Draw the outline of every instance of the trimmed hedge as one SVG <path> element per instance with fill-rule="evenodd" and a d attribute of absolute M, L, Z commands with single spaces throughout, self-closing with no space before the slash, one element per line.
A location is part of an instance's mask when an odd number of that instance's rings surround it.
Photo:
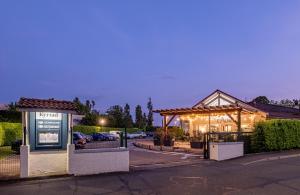
<path fill-rule="evenodd" d="M 91 126 L 81 125 L 77 125 L 73 127 L 73 130 L 74 132 L 78 131 L 82 133 L 90 135 L 97 132 L 101 132 L 118 131 L 124 131 L 124 128 L 119 128 L 107 127 Z M 138 128 L 127 128 L 127 132 L 130 133 L 131 133 L 135 132 L 139 130 Z"/>
<path fill-rule="evenodd" d="M 268 151 L 274 151 L 291 149 L 296 148 L 300 148 L 300 120 L 270 120 L 268 121 L 260 122 L 255 125 L 255 129 L 252 138 L 252 147 L 253 151 L 257 152 Z"/>
<path fill-rule="evenodd" d="M 0 146 L 8 146 L 12 144 L 10 143 L 19 139 L 22 139 L 22 124 L 20 123 L 16 123 L 0 122 Z"/>

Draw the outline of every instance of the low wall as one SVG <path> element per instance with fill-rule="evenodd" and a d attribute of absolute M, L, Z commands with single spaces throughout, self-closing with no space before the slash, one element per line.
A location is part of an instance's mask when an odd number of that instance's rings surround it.
<path fill-rule="evenodd" d="M 29 155 L 29 176 L 31 177 L 40 176 L 61 175 L 67 174 L 67 153 L 66 149 L 61 151 L 40 151 L 30 152 Z"/>
<path fill-rule="evenodd" d="M 220 161 L 234 158 L 239 157 L 244 155 L 244 143 L 242 142 L 220 142 L 222 143 L 215 142 L 211 142 L 209 146 L 210 155 L 210 159 Z"/>
<path fill-rule="evenodd" d="M 67 174 L 67 152 L 66 150 L 62 151 L 60 150 L 46 151 L 40 151 L 30 152 L 30 146 L 28 145 L 26 146 L 21 146 L 20 149 L 20 156 L 21 172 L 20 174 L 21 178 L 32 177 L 48 176 L 53 175 L 60 175 Z"/>
<path fill-rule="evenodd" d="M 129 153 L 128 149 L 124 148 L 115 148 L 107 149 L 109 148 L 97 149 L 91 149 L 75 150 L 75 146 L 73 144 L 68 146 L 68 170 L 69 174 L 80 175 L 88 175 L 104 173 L 113 172 L 129 172 Z"/>

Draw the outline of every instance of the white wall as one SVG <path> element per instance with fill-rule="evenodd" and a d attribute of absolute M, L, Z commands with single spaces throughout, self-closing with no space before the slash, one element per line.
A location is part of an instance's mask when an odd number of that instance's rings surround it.
<path fill-rule="evenodd" d="M 66 150 L 64 151 L 46 151 L 30 152 L 29 155 L 29 175 L 30 177 L 39 176 L 60 175 L 67 174 L 67 152 Z"/>
<path fill-rule="evenodd" d="M 68 153 L 69 157 L 68 166 L 68 170 L 69 174 L 80 175 L 89 175 L 102 173 L 113 172 L 129 172 L 129 153 L 128 149 L 122 148 L 100 149 L 93 149 L 75 150 L 73 143 L 72 145 L 68 145 Z"/>
<path fill-rule="evenodd" d="M 242 142 L 223 142 L 219 143 L 215 142 L 211 142 L 209 146 L 210 155 L 210 159 L 220 161 L 234 158 L 239 157 L 244 155 L 244 143 Z"/>

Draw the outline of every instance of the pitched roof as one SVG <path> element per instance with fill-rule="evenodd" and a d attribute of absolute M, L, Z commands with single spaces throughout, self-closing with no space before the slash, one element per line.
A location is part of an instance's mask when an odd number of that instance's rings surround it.
<path fill-rule="evenodd" d="M 265 104 L 254 102 L 249 102 L 248 104 L 269 114 L 269 118 L 279 118 L 284 119 L 282 118 L 289 119 L 300 119 L 300 109 L 283 106 L 279 105 L 269 104 Z"/>
<path fill-rule="evenodd" d="M 39 99 L 29 98 L 25 98 L 21 97 L 17 105 L 19 107 L 17 108 L 38 109 L 45 109 L 60 110 L 73 111 L 77 111 L 77 107 L 76 106 L 73 102 L 69 101 L 65 101 L 52 99 Z"/>
<path fill-rule="evenodd" d="M 227 97 L 228 98 L 233 99 L 233 103 L 232 101 L 231 105 L 237 105 L 250 111 L 263 111 L 258 108 L 254 107 L 243 101 L 225 92 L 218 89 L 216 90 L 209 95 L 204 98 L 198 102 L 198 103 L 193 106 L 193 108 L 199 107 L 200 106 L 204 106 L 204 102 L 208 99 L 212 97 L 215 93 L 220 94 Z"/>

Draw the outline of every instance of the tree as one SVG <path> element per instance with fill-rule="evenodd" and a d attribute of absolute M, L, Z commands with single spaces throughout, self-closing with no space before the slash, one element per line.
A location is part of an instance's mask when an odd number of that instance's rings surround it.
<path fill-rule="evenodd" d="M 148 101 L 147 106 L 148 110 L 147 125 L 147 130 L 152 130 L 153 128 L 153 106 L 151 98 L 149 98 Z"/>
<path fill-rule="evenodd" d="M 86 100 L 85 104 L 82 103 L 78 97 L 75 97 L 73 101 L 77 108 L 77 112 L 82 115 L 84 115 L 86 116 L 82 119 L 81 124 L 88 125 L 97 125 L 98 123 L 99 117 L 99 113 L 98 111 L 94 109 L 95 103 L 95 101 L 93 100 Z"/>
<path fill-rule="evenodd" d="M 75 97 L 73 101 L 73 102 L 76 106 L 78 114 L 85 115 L 86 113 L 86 109 L 84 104 L 82 103 L 81 102 L 79 98 L 77 97 Z"/>
<path fill-rule="evenodd" d="M 16 112 L 17 110 L 17 103 L 15 102 L 11 102 L 8 106 L 8 110 L 11 111 L 12 111 Z"/>
<path fill-rule="evenodd" d="M 108 122 L 109 126 L 113 127 L 117 127 L 121 128 L 125 126 L 124 125 L 123 116 L 124 116 L 123 109 L 121 106 L 117 105 L 110 107 L 107 111 Z"/>
<path fill-rule="evenodd" d="M 256 98 L 251 101 L 253 102 L 263 104 L 269 104 L 270 103 L 269 99 L 265 96 L 260 96 L 256 97 Z"/>
<path fill-rule="evenodd" d="M 137 128 L 141 128 L 145 127 L 143 125 L 143 114 L 142 109 L 140 105 L 137 105 L 135 111 L 135 125 Z"/>
<path fill-rule="evenodd" d="M 125 127 L 130 128 L 133 126 L 133 122 L 132 117 L 130 113 L 130 108 L 129 104 L 126 104 L 124 108 L 124 117 L 123 119 Z"/>
<path fill-rule="evenodd" d="M 143 129 L 147 128 L 147 120 L 148 122 L 147 118 L 146 113 L 143 113 L 142 123 L 142 127 Z"/>
<path fill-rule="evenodd" d="M 82 118 L 81 123 L 81 124 L 90 126 L 94 126 L 98 125 L 99 117 L 99 113 L 95 111 L 94 111 L 90 113 L 88 113 L 86 114 L 84 118 Z"/>
<path fill-rule="evenodd" d="M 296 106 L 295 105 L 295 102 L 291 100 L 287 99 L 284 99 L 280 101 L 279 104 L 283 106 L 292 107 Z"/>

